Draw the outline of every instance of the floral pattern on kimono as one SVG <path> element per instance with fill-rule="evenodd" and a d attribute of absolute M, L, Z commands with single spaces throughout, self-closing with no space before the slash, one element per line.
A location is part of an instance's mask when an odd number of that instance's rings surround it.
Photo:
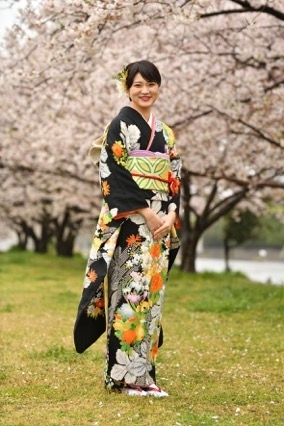
<path fill-rule="evenodd" d="M 105 373 L 105 386 L 110 387 L 119 387 L 126 384 L 148 386 L 155 382 L 155 363 L 161 340 L 161 322 L 163 301 L 168 274 L 179 247 L 179 242 L 175 230 L 160 240 L 155 241 L 142 216 L 136 210 L 150 206 L 161 217 L 171 210 L 179 211 L 179 192 L 172 193 L 141 189 L 134 180 L 126 166 L 128 157 L 133 150 L 145 150 L 149 141 L 151 128 L 139 113 L 130 107 L 124 107 L 113 121 L 109 125 L 101 152 L 99 169 L 103 203 L 94 236 L 87 265 L 83 291 L 74 328 L 74 338 L 77 351 L 82 352 L 95 342 L 107 327 L 107 349 Z M 181 164 L 172 130 L 156 118 L 155 123 L 155 135 L 150 150 L 168 154 L 170 159 L 171 173 L 179 180 Z"/>

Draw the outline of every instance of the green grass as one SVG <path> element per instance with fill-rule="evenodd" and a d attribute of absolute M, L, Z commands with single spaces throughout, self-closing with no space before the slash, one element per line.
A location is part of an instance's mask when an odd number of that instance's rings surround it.
<path fill-rule="evenodd" d="M 240 273 L 217 274 L 211 273 L 195 274 L 185 274 L 176 269 L 172 271 L 167 287 L 163 316 L 165 342 L 159 353 L 157 368 L 158 383 L 171 394 L 168 399 L 138 398 L 106 393 L 103 387 L 104 347 L 104 336 L 82 355 L 76 353 L 73 346 L 73 326 L 82 285 L 86 261 L 77 255 L 74 259 L 64 259 L 49 255 L 36 255 L 32 253 L 13 252 L 0 254 L 0 349 L 1 362 L 0 369 L 0 426 L 95 426 L 124 425 L 153 426 L 208 426 L 215 425 L 234 426 L 284 426 L 284 379 L 283 362 L 284 340 L 284 287 L 253 283 Z"/>

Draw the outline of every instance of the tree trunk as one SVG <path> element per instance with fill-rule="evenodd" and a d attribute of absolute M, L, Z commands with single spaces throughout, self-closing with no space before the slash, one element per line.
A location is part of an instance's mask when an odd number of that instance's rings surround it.
<path fill-rule="evenodd" d="M 57 239 L 56 244 L 56 254 L 59 256 L 68 257 L 72 257 L 73 255 L 74 245 L 76 234 L 71 231 L 73 230 L 69 230 L 67 237 L 64 239 Z"/>
<path fill-rule="evenodd" d="M 72 257 L 74 248 L 75 239 L 77 235 L 83 220 L 82 218 L 76 219 L 77 220 L 72 219 L 72 213 L 71 209 L 66 209 L 63 217 L 61 222 L 58 220 L 54 221 L 56 242 L 55 246 L 56 250 L 56 254 L 59 256 L 68 257 Z"/>
<path fill-rule="evenodd" d="M 196 232 L 191 233 L 189 232 L 184 235 L 181 242 L 182 258 L 181 265 L 180 269 L 185 272 L 189 272 L 194 273 L 196 272 L 196 256 L 197 246 L 200 236 L 198 236 Z"/>
<path fill-rule="evenodd" d="M 18 241 L 18 245 L 19 249 L 24 251 L 27 250 L 28 237 L 27 234 L 22 231 L 18 230 L 15 232 L 17 233 Z"/>
<path fill-rule="evenodd" d="M 182 190 L 183 213 L 182 223 L 181 242 L 181 253 L 182 251 L 180 270 L 187 272 L 196 273 L 196 268 L 195 263 L 196 257 L 197 245 L 202 232 L 199 232 L 200 229 L 197 223 L 193 226 L 192 221 L 192 212 L 190 207 L 191 195 L 191 176 L 189 172 L 183 169 L 181 179 L 183 192 Z"/>
<path fill-rule="evenodd" d="M 224 238 L 223 242 L 224 248 L 224 254 L 225 266 L 225 270 L 226 272 L 230 272 L 231 270 L 229 264 L 230 251 L 230 247 L 229 242 L 227 238 Z"/>
<path fill-rule="evenodd" d="M 35 243 L 35 251 L 38 253 L 47 253 L 48 249 L 48 245 L 50 240 L 51 235 L 50 226 L 50 221 L 49 217 L 44 217 L 41 223 L 40 224 L 41 229 L 40 236 Z"/>
<path fill-rule="evenodd" d="M 50 235 L 49 222 L 48 222 L 44 220 L 39 225 L 41 228 L 40 237 L 37 236 L 35 230 L 24 221 L 21 221 L 20 225 L 22 230 L 22 233 L 26 235 L 26 239 L 31 238 L 33 242 L 34 246 L 34 251 L 37 253 L 46 253 L 48 249 L 48 245 L 50 237 Z"/>
<path fill-rule="evenodd" d="M 36 253 L 40 253 L 44 254 L 47 253 L 48 249 L 48 240 L 38 239 L 39 238 L 34 238 L 33 240 L 34 246 L 34 250 Z"/>

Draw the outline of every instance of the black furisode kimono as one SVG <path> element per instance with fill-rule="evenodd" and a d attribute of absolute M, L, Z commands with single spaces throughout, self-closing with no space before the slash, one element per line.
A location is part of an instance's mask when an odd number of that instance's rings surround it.
<path fill-rule="evenodd" d="M 175 138 L 171 129 L 153 116 L 150 126 L 137 111 L 130 107 L 124 107 L 110 124 L 105 132 L 100 158 L 99 167 L 103 204 L 94 236 L 87 265 L 83 291 L 74 328 L 74 339 L 77 352 L 82 353 L 107 330 L 107 343 L 105 377 L 105 385 L 108 389 L 128 385 L 148 386 L 156 382 L 155 373 L 155 364 L 158 348 L 162 344 L 161 321 L 161 313 L 168 274 L 179 248 L 179 243 L 174 225 L 170 234 L 158 241 L 154 240 L 142 216 L 136 211 L 142 208 L 149 207 L 162 216 L 172 210 L 178 213 L 179 205 L 179 187 L 181 162 L 176 150 Z"/>

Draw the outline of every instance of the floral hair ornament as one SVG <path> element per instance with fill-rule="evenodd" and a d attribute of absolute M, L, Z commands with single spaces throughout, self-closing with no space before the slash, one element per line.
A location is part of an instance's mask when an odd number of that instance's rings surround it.
<path fill-rule="evenodd" d="M 124 66 L 122 70 L 116 74 L 111 77 L 115 80 L 116 80 L 117 86 L 119 93 L 127 93 L 127 87 L 126 83 L 128 75 L 128 71 L 125 66 Z"/>

